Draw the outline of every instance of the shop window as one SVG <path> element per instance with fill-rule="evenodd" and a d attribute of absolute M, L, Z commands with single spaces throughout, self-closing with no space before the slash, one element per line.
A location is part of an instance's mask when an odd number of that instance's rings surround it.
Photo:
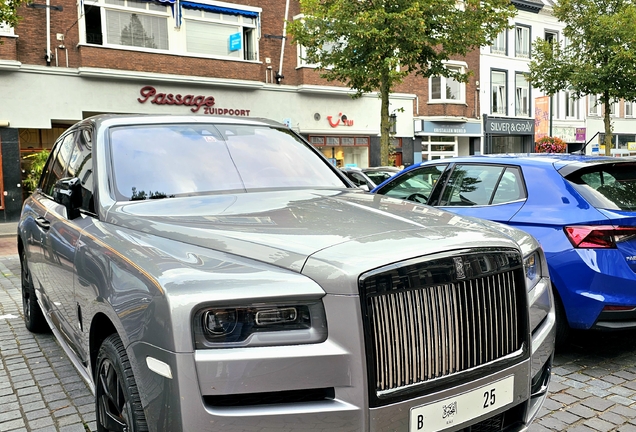
<path fill-rule="evenodd" d="M 515 102 L 515 110 L 516 116 L 520 116 L 527 117 L 530 115 L 530 101 L 529 97 L 530 93 L 530 85 L 523 73 L 517 73 L 515 76 L 516 83 Z"/>
<path fill-rule="evenodd" d="M 465 84 L 458 81 L 454 78 L 450 77 L 434 76 L 429 79 L 429 100 L 430 102 L 463 103 L 465 100 Z M 457 73 L 463 73 L 463 68 L 455 66 L 447 66 L 446 68 L 450 71 Z"/>
<path fill-rule="evenodd" d="M 490 48 L 490 52 L 493 54 L 497 54 L 506 55 L 507 41 L 507 31 L 505 30 L 498 34 Z"/>
<path fill-rule="evenodd" d="M 183 1 L 172 7 L 181 7 L 181 21 L 176 21 L 170 7 L 163 3 L 138 0 L 86 0 L 84 4 L 85 43 L 115 47 L 126 47 L 144 50 L 157 50 L 183 54 L 202 55 L 212 57 L 254 61 L 258 59 L 258 23 L 260 8 L 245 6 L 232 7 L 226 3 L 207 2 L 201 3 Z"/>
<path fill-rule="evenodd" d="M 517 25 L 515 28 L 515 56 L 521 58 L 530 58 L 530 28 L 526 26 Z"/>
<path fill-rule="evenodd" d="M 500 114 L 505 115 L 507 114 L 506 107 L 507 103 L 506 92 L 507 91 L 506 87 L 507 73 L 503 71 L 492 71 L 491 72 L 491 114 Z"/>

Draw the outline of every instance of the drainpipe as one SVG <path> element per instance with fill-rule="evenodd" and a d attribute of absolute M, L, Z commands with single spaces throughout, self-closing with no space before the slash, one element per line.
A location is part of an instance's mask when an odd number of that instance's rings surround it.
<path fill-rule="evenodd" d="M 286 1 L 283 30 L 281 47 L 281 51 L 279 69 L 275 77 L 277 84 L 280 84 L 280 82 L 284 77 L 282 74 L 283 63 L 284 55 L 284 51 L 286 39 L 286 30 L 288 17 L 290 0 L 286 0 Z"/>
<path fill-rule="evenodd" d="M 47 44 L 45 57 L 46 63 L 47 66 L 51 66 L 51 55 L 50 26 L 50 0 L 46 0 L 46 32 Z"/>

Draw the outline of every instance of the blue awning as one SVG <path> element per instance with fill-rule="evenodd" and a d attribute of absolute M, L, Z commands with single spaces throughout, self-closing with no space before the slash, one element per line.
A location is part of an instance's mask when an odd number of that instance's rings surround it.
<path fill-rule="evenodd" d="M 210 12 L 226 14 L 231 15 L 237 15 L 254 18 L 258 18 L 258 13 L 256 12 L 237 9 L 230 8 L 198 3 L 194 2 L 184 1 L 179 2 L 183 8 L 194 9 L 202 10 Z"/>

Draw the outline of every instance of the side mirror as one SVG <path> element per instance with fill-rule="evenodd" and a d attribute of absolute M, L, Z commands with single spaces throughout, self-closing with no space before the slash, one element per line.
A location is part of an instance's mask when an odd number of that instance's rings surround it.
<path fill-rule="evenodd" d="M 67 212 L 67 218 L 70 220 L 77 218 L 80 214 L 79 208 L 80 209 L 82 202 L 81 184 L 79 178 L 75 177 L 71 178 L 62 178 L 55 183 L 53 190 L 53 198 L 55 202 L 64 206 Z"/>
<path fill-rule="evenodd" d="M 358 188 L 364 190 L 365 192 L 369 192 L 370 190 L 369 186 L 367 185 L 359 185 Z"/>

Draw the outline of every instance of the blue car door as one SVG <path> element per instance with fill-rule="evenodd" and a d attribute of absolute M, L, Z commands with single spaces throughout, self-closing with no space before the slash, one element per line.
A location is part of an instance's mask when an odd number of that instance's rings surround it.
<path fill-rule="evenodd" d="M 511 219 L 521 208 L 525 204 L 527 193 L 519 167 L 502 165 L 464 163 L 466 164 L 455 164 L 437 200 L 429 204 L 463 215 L 486 219 L 504 223 L 508 223 Z"/>

